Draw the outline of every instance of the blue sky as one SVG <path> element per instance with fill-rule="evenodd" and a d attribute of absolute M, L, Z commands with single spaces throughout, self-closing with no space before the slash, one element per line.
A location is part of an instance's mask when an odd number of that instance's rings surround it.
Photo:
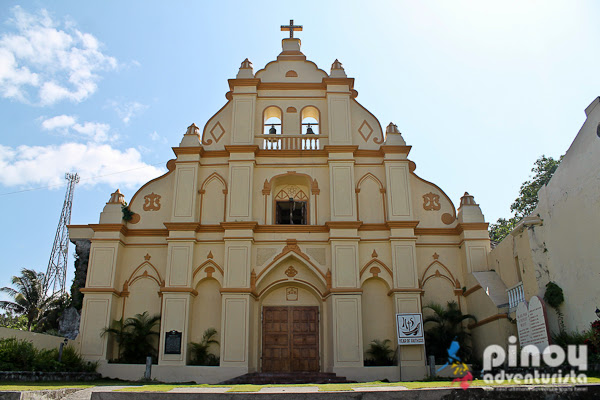
<path fill-rule="evenodd" d="M 0 204 L 2 225 L 0 286 L 8 285 L 11 277 L 25 267 L 45 271 L 65 193 L 64 172 L 79 172 L 82 180 L 75 190 L 72 224 L 96 223 L 110 193 L 119 187 L 128 201 L 140 185 L 163 172 L 188 124 L 202 125 L 226 102 L 227 79 L 235 77 L 241 61 L 248 57 L 257 71 L 281 51 L 279 26 L 292 18 L 305 29 L 300 34 L 304 54 L 327 72 L 336 57 L 342 62 L 348 75 L 355 78 L 358 100 L 385 125 L 393 120 L 413 148 L 410 157 L 417 165 L 416 174 L 441 186 L 456 204 L 465 190 L 474 195 L 489 223 L 506 216 L 522 182 L 528 178 L 534 161 L 542 154 L 555 157 L 564 154 L 585 119 L 584 109 L 600 92 L 599 3 L 591 1 L 406 1 L 256 2 L 106 1 L 3 2 L 0 11 Z M 69 286 L 73 272 L 71 248 L 68 275 Z"/>

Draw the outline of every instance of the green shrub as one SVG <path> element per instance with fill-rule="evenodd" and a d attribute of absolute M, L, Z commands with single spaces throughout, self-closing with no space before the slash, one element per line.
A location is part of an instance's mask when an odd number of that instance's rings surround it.
<path fill-rule="evenodd" d="M 192 342 L 190 344 L 190 364 L 193 365 L 213 366 L 217 366 L 221 363 L 219 357 L 209 352 L 209 347 L 213 344 L 219 345 L 219 342 L 213 338 L 217 333 L 216 329 L 212 328 L 209 328 L 204 331 L 202 339 L 200 343 Z"/>
<path fill-rule="evenodd" d="M 544 295 L 544 299 L 547 304 L 551 307 L 556 309 L 562 305 L 564 301 L 564 296 L 562 288 L 553 282 L 549 282 L 546 286 L 546 290 Z"/>
<path fill-rule="evenodd" d="M 142 314 L 138 314 L 123 321 L 123 319 L 113 321 L 112 326 L 103 330 L 103 334 L 109 334 L 113 337 L 117 344 L 119 357 L 112 362 L 139 364 L 146 364 L 146 356 L 151 356 L 154 364 L 157 360 L 156 340 L 159 336 L 159 332 L 154 328 L 158 328 L 160 321 L 160 314 L 150 316 L 146 310 Z"/>
<path fill-rule="evenodd" d="M 389 366 L 394 365 L 394 357 L 395 351 L 389 347 L 391 342 L 389 339 L 379 340 L 375 339 L 369 344 L 369 348 L 365 353 L 369 356 L 364 361 L 364 366 Z"/>
<path fill-rule="evenodd" d="M 67 346 L 63 349 L 62 362 L 58 361 L 59 349 L 37 349 L 31 341 L 21 340 L 14 338 L 0 339 L 0 371 L 32 371 L 55 372 L 95 372 L 98 363 L 92 363 L 85 361 L 73 347 Z"/>
<path fill-rule="evenodd" d="M 19 340 L 15 338 L 0 339 L 0 370 L 5 371 L 32 371 L 37 355 L 37 350 L 30 341 L 23 340 Z"/>
<path fill-rule="evenodd" d="M 566 350 L 568 345 L 583 345 L 586 339 L 589 339 L 592 335 L 591 331 L 575 332 L 569 333 L 565 331 L 562 331 L 557 334 L 552 334 L 552 342 L 557 345 Z"/>

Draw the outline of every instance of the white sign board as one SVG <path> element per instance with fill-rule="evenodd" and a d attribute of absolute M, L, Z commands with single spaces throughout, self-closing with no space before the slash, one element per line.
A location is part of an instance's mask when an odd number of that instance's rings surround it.
<path fill-rule="evenodd" d="M 424 344 L 423 318 L 421 313 L 400 313 L 396 314 L 398 345 L 407 345 Z"/>
<path fill-rule="evenodd" d="M 542 353 L 549 344 L 549 335 L 547 325 L 547 320 L 543 302 L 536 296 L 534 296 L 530 299 L 529 306 L 524 302 L 519 303 L 516 312 L 517 324 L 520 346 L 523 347 L 527 345 L 535 345 Z"/>

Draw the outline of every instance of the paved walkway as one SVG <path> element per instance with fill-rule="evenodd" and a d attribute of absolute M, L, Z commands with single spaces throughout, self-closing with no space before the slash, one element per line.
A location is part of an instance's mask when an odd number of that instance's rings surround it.
<path fill-rule="evenodd" d="M 308 400 L 321 397 L 335 400 L 348 399 L 364 400 L 399 399 L 398 395 L 405 399 L 426 400 L 435 399 L 452 394 L 451 398 L 472 399 L 495 399 L 516 398 L 512 396 L 542 399 L 556 398 L 557 393 L 560 399 L 565 396 L 570 399 L 600 399 L 600 385 L 596 384 L 570 386 L 556 386 L 486 387 L 472 388 L 464 392 L 455 388 L 444 387 L 410 390 L 403 386 L 362 386 L 352 387 L 349 391 L 321 392 L 317 386 L 274 386 L 262 388 L 256 392 L 245 392 L 227 393 L 232 387 L 178 387 L 166 392 L 114 392 L 123 388 L 135 388 L 139 386 L 100 386 L 79 390 L 64 397 L 56 397 L 64 395 L 57 393 L 51 396 L 31 397 L 31 400 L 63 399 L 68 400 L 91 400 L 93 393 L 99 393 L 94 397 L 99 400 L 142 400 L 164 399 L 163 394 L 178 393 L 179 400 L 191 400 L 195 394 L 204 394 L 203 398 L 212 400 L 216 399 L 261 400 L 265 399 L 274 400 L 278 398 L 286 400 Z M 276 394 L 282 394 L 286 397 L 272 397 Z"/>

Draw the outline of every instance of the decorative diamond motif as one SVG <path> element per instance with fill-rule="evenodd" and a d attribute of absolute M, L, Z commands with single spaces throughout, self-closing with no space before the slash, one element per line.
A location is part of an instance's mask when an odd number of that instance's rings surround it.
<path fill-rule="evenodd" d="M 298 272 L 293 266 L 289 266 L 285 272 L 285 276 L 286 275 L 291 278 L 298 274 Z"/>
<path fill-rule="evenodd" d="M 217 122 L 210 131 L 211 136 L 215 139 L 215 142 L 219 143 L 219 141 L 225 133 L 225 131 L 220 122 Z"/>
<path fill-rule="evenodd" d="M 364 120 L 359 129 L 358 128 L 359 133 L 365 141 L 366 142 L 368 141 L 373 132 L 373 130 L 366 120 Z"/>

